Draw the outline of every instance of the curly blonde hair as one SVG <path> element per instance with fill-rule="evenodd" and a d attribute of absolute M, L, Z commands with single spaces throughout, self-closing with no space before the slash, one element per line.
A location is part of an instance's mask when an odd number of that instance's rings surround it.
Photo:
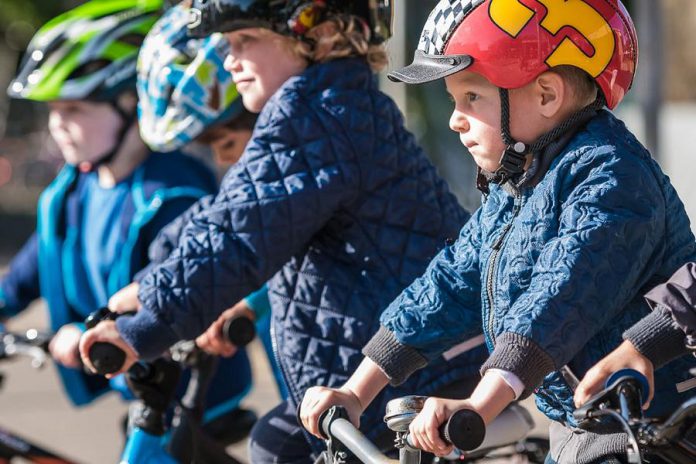
<path fill-rule="evenodd" d="M 310 62 L 326 62 L 330 60 L 355 56 L 365 58 L 374 72 L 379 72 L 388 66 L 387 54 L 383 44 L 370 44 L 370 31 L 365 21 L 356 16 L 346 14 L 334 15 L 322 23 L 316 26 L 305 34 L 311 45 L 304 41 L 294 40 L 293 50 L 300 56 Z"/>

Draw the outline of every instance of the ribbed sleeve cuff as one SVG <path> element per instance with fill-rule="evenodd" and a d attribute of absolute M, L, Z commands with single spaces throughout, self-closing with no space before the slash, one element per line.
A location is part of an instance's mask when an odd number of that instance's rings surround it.
<path fill-rule="evenodd" d="M 485 374 L 486 370 L 493 368 L 511 372 L 519 378 L 524 385 L 524 390 L 519 399 L 527 398 L 542 381 L 544 377 L 556 368 L 551 357 L 533 341 L 528 338 L 515 333 L 507 332 L 496 339 L 496 347 L 491 355 L 481 368 L 481 376 Z"/>
<path fill-rule="evenodd" d="M 161 356 L 163 352 L 179 340 L 179 338 L 169 326 L 160 321 L 152 311 L 142 309 L 133 316 L 127 317 L 121 317 L 116 320 L 116 325 L 119 332 L 122 337 L 138 354 L 141 359 L 151 360 Z"/>
<path fill-rule="evenodd" d="M 428 362 L 426 358 L 414 349 L 400 343 L 393 333 L 393 332 L 382 326 L 362 350 L 363 354 L 376 363 L 389 379 L 391 385 L 396 386 L 402 384 L 413 372 L 426 366 Z"/>
<path fill-rule="evenodd" d="M 624 332 L 623 338 L 631 342 L 640 353 L 650 360 L 656 369 L 679 357 L 688 353 L 685 344 L 685 334 L 670 315 L 669 310 L 658 304 L 651 313 Z"/>

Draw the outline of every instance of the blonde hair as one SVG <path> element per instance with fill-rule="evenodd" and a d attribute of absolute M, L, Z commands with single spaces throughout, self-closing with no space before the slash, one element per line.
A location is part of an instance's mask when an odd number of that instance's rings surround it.
<path fill-rule="evenodd" d="M 314 43 L 310 44 L 294 39 L 294 52 L 310 62 L 325 62 L 336 59 L 356 56 L 365 58 L 374 72 L 379 72 L 388 66 L 387 54 L 383 44 L 376 45 L 369 42 L 370 31 L 364 21 L 356 16 L 345 14 L 333 16 L 310 30 L 305 36 Z"/>
<path fill-rule="evenodd" d="M 566 65 L 560 65 L 552 68 L 551 71 L 562 77 L 572 90 L 573 96 L 580 106 L 585 106 L 591 104 L 597 97 L 599 89 L 594 79 L 585 71 L 574 66 Z"/>

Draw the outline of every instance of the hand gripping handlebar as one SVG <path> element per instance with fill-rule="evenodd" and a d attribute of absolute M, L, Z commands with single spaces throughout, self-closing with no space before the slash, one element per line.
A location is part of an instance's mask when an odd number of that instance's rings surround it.
<path fill-rule="evenodd" d="M 114 373 L 119 371 L 124 364 L 126 356 L 125 352 L 113 344 L 105 342 L 96 342 L 91 347 L 88 355 L 98 374 L 103 375 Z M 243 316 L 239 316 L 225 321 L 222 331 L 223 335 L 232 343 L 237 346 L 246 346 L 256 335 L 255 324 L 248 318 Z M 135 313 L 116 313 L 111 311 L 107 308 L 103 308 L 89 315 L 85 322 L 88 329 L 95 327 L 100 321 L 107 320 L 114 320 L 121 316 L 131 315 Z"/>

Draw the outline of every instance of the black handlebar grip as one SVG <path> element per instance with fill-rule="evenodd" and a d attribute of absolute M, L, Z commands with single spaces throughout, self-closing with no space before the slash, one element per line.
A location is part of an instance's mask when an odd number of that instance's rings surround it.
<path fill-rule="evenodd" d="M 485 437 L 486 430 L 484 421 L 479 414 L 472 410 L 462 409 L 454 413 L 450 418 L 448 422 L 440 427 L 440 435 L 442 439 L 451 444 L 461 451 L 469 451 L 478 448 L 482 443 Z"/>
<path fill-rule="evenodd" d="M 98 374 L 103 375 L 110 374 L 119 371 L 125 362 L 126 356 L 125 352 L 113 344 L 104 342 L 96 342 L 90 347 L 89 354 L 89 358 Z"/>
<path fill-rule="evenodd" d="M 223 325 L 222 332 L 223 336 L 233 344 L 239 347 L 249 344 L 256 337 L 256 331 L 254 322 L 250 319 L 244 316 L 238 316 L 231 319 L 226 320 Z"/>

